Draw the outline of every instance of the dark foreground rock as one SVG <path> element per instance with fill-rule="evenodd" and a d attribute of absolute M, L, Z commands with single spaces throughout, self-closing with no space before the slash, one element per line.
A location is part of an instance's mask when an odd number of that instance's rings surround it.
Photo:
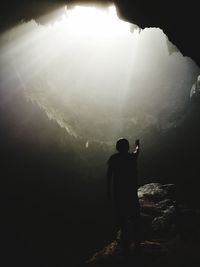
<path fill-rule="evenodd" d="M 141 211 L 141 220 L 142 236 L 143 240 L 149 239 L 160 238 L 168 238 L 172 237 L 176 235 L 183 236 L 185 233 L 190 235 L 194 232 L 199 232 L 198 227 L 200 220 L 200 211 L 192 208 L 186 207 L 182 205 L 176 201 L 175 186 L 174 184 L 167 184 L 163 185 L 158 183 L 151 183 L 143 186 L 138 189 L 138 194 L 140 203 Z"/>
<path fill-rule="evenodd" d="M 127 255 L 123 255 L 118 252 L 117 239 L 119 235 L 119 230 L 115 240 L 106 245 L 103 249 L 96 253 L 87 261 L 86 265 L 90 264 L 96 266 L 133 266 L 136 264 L 142 266 L 157 266 L 161 264 L 164 266 L 196 266 L 200 264 L 200 257 L 198 251 L 199 249 L 200 233 L 199 227 L 200 223 L 200 211 L 186 207 L 178 203 L 175 198 L 175 186 L 172 184 L 163 185 L 158 183 L 151 183 L 143 186 L 138 189 L 138 193 L 141 211 L 141 224 L 142 234 L 141 251 L 136 253 L 134 249 L 134 243 L 132 243 L 130 253 Z"/>

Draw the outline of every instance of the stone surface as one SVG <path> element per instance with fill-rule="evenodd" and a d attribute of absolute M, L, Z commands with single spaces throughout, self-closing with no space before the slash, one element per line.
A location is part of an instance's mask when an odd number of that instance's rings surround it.
<path fill-rule="evenodd" d="M 190 98 L 191 100 L 199 103 L 200 101 L 200 74 L 197 78 L 197 79 L 194 84 L 193 84 L 191 89 L 190 92 Z"/>
<path fill-rule="evenodd" d="M 159 183 L 151 183 L 143 186 L 138 189 L 138 193 L 140 204 L 141 211 L 142 229 L 143 229 L 142 234 L 142 238 L 151 238 L 159 236 L 168 235 L 174 234 L 174 231 L 178 228 L 176 227 L 177 221 L 177 204 L 174 198 L 174 184 L 169 184 L 163 185 Z"/>
<path fill-rule="evenodd" d="M 174 191 L 174 184 L 167 184 L 163 185 L 159 183 L 148 183 L 150 184 L 146 184 L 138 189 L 138 195 L 140 199 L 155 200 L 162 200 L 166 198 L 167 196 L 171 196 L 171 198 Z"/>

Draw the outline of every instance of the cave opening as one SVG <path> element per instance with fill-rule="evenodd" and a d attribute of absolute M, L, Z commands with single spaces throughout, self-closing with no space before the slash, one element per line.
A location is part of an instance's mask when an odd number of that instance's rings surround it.
<path fill-rule="evenodd" d="M 132 140 L 139 135 L 143 135 L 147 127 L 152 126 L 158 129 L 163 130 L 175 126 L 177 122 L 172 119 L 175 113 L 181 113 L 188 99 L 191 86 L 197 76 L 198 68 L 192 60 L 183 56 L 169 41 L 160 28 L 149 28 L 142 30 L 136 25 L 122 21 L 118 17 L 114 6 L 99 9 L 93 6 L 76 6 L 71 9 L 62 8 L 62 12 L 55 12 L 48 16 L 48 21 L 46 25 L 37 24 L 34 20 L 22 23 L 3 35 L 1 50 L 1 63 L 8 66 L 3 73 L 2 81 L 7 81 L 9 87 L 13 86 L 10 81 L 12 77 L 18 87 L 22 87 L 27 98 L 41 107 L 46 113 L 49 118 L 53 119 L 70 134 L 76 138 L 79 137 L 87 142 L 110 142 L 122 135 L 126 136 Z"/>

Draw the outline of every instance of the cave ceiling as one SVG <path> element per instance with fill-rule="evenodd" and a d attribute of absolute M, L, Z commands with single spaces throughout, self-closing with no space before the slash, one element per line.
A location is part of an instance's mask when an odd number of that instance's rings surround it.
<path fill-rule="evenodd" d="M 145 0 L 115 0 L 111 1 L 107 0 L 98 1 L 92 0 L 67 0 L 45 0 L 41 1 L 37 0 L 6 0 L 1 1 L 0 16 L 0 28 L 1 32 L 13 26 L 20 21 L 26 21 L 33 19 L 41 23 L 38 18 L 47 13 L 57 9 L 65 4 L 69 5 L 84 3 L 104 5 L 108 5 L 113 2 L 116 5 L 118 14 L 120 18 L 138 25 L 140 28 L 151 27 L 158 27 L 162 29 L 169 39 L 181 52 L 185 56 L 190 56 L 200 67 L 200 56 L 199 49 L 200 45 L 199 30 L 199 17 L 198 0 L 192 0 L 188 1 L 170 0 L 165 1 L 157 0 L 153 0 L 149 1 Z"/>

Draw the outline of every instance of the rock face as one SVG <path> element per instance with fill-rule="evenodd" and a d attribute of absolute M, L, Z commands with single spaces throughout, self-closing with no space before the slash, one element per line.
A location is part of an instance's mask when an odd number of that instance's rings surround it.
<path fill-rule="evenodd" d="M 191 100 L 196 102 L 199 103 L 200 101 L 200 74 L 197 78 L 197 79 L 193 85 L 190 92 L 190 98 Z"/>
<path fill-rule="evenodd" d="M 119 238 L 120 230 L 117 234 L 116 239 L 101 250 L 93 255 L 87 263 L 97 265 L 97 267 L 99 263 L 114 266 L 129 266 L 129 265 L 137 262 L 144 265 L 152 263 L 154 267 L 158 258 L 174 257 L 174 254 L 170 251 L 175 251 L 179 246 L 182 250 L 183 238 L 195 237 L 196 241 L 200 239 L 200 231 L 198 226 L 200 222 L 200 211 L 195 209 L 187 208 L 177 202 L 175 198 L 175 184 L 167 184 L 163 185 L 159 183 L 149 183 L 151 184 L 146 184 L 138 189 L 138 193 L 141 212 L 141 228 L 142 232 L 141 253 L 138 257 L 134 252 L 134 244 L 130 245 L 132 249 L 128 258 L 121 259 L 117 253 L 117 239 Z M 192 246 L 195 246 L 192 240 Z M 189 250 L 185 246 L 184 249 Z"/>
<path fill-rule="evenodd" d="M 138 189 L 138 195 L 140 199 L 153 200 L 162 200 L 167 197 L 173 196 L 174 190 L 174 184 L 169 184 L 163 185 L 159 183 L 151 183 L 143 186 Z"/>
<path fill-rule="evenodd" d="M 142 239 L 157 237 L 158 236 L 169 235 L 174 234 L 174 231 L 177 231 L 178 217 L 178 209 L 177 204 L 174 198 L 174 184 L 168 184 L 164 185 L 157 183 L 151 183 L 143 186 L 138 189 L 138 193 L 140 204 L 141 211 L 142 231 Z"/>

